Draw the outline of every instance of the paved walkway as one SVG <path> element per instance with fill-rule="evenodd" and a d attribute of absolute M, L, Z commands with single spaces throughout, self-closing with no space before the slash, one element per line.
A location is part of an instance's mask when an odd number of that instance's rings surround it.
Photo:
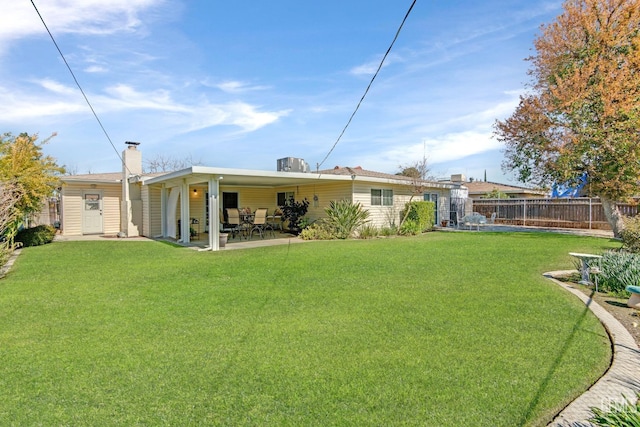
<path fill-rule="evenodd" d="M 454 227 L 435 227 L 436 230 L 443 231 L 471 231 L 475 232 L 479 231 L 492 232 L 546 232 L 562 234 L 567 234 L 609 238 L 613 238 L 613 232 L 609 230 L 587 229 L 558 228 L 548 227 L 518 226 L 494 224 L 483 224 L 478 227 L 474 226 L 470 228 L 462 226 L 458 228 Z"/>
<path fill-rule="evenodd" d="M 624 326 L 608 312 L 584 293 L 568 284 L 553 278 L 574 271 L 556 271 L 545 273 L 545 277 L 572 293 L 582 300 L 603 324 L 609 333 L 613 348 L 613 359 L 609 370 L 588 390 L 568 405 L 548 426 L 559 427 L 586 427 L 595 425 L 586 421 L 593 415 L 589 408 L 596 407 L 606 410 L 613 405 L 623 403 L 625 398 L 632 402 L 636 402 L 636 393 L 640 392 L 640 350 L 636 344 L 634 339 Z"/>

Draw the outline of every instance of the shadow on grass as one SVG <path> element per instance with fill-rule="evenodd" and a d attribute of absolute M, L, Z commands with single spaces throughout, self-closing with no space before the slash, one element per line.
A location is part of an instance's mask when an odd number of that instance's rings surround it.
<path fill-rule="evenodd" d="M 167 245 L 174 248 L 183 248 L 186 247 L 182 245 L 172 241 L 158 239 L 154 241 Z"/>
<path fill-rule="evenodd" d="M 577 332 L 581 327 L 590 308 L 589 309 L 594 293 L 593 290 L 588 301 L 564 343 L 557 353 L 557 354 L 546 375 L 542 381 L 536 393 L 530 403 L 526 411 L 518 425 L 522 426 L 527 424 L 545 392 L 548 387 L 550 382 L 564 357 L 567 353 L 569 348 L 574 340 Z"/>

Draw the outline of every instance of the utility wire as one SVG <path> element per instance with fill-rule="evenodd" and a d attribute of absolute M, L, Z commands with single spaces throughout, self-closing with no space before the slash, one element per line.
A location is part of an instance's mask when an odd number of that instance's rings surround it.
<path fill-rule="evenodd" d="M 116 148 L 107 131 L 103 125 L 92 105 L 70 66 L 52 34 L 43 18 L 33 0 L 30 0 L 33 6 L 51 39 L 72 77 L 76 85 L 82 94 L 86 102 L 114 151 L 131 176 L 131 173 L 120 154 Z"/>
<path fill-rule="evenodd" d="M 399 27 L 389 47 L 383 57 L 376 71 L 372 77 L 365 91 L 352 114 L 333 145 L 322 161 L 317 166 L 317 170 L 321 167 L 331 154 L 339 142 L 349 126 L 360 107 L 383 65 L 385 60 L 390 52 L 398 37 L 401 31 L 417 0 L 413 0 L 413 1 Z"/>

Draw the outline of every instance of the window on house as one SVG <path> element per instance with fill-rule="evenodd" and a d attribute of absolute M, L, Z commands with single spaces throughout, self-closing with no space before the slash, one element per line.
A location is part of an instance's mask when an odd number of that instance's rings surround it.
<path fill-rule="evenodd" d="M 291 198 L 295 198 L 295 193 L 293 192 L 278 192 L 277 195 L 277 206 L 284 206 L 286 201 L 290 200 Z"/>
<path fill-rule="evenodd" d="M 387 189 L 371 189 L 371 206 L 393 206 L 393 190 Z"/>

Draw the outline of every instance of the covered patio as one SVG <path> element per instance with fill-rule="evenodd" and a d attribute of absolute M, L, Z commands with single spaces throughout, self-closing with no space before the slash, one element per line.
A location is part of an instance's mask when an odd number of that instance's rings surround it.
<path fill-rule="evenodd" d="M 174 239 L 181 244 L 201 246 L 205 250 L 220 250 L 219 240 L 222 209 L 226 206 L 223 197 L 232 197 L 231 203 L 236 203 L 235 208 L 246 206 L 252 209 L 265 208 L 272 214 L 278 207 L 278 200 L 285 195 L 295 195 L 296 199 L 309 198 L 314 202 L 310 210 L 322 211 L 315 186 L 336 184 L 349 190 L 339 195 L 351 195 L 356 176 L 286 172 L 276 172 L 193 166 L 188 168 L 161 176 L 144 179 L 143 186 L 149 194 L 149 209 L 150 235 L 160 238 Z M 270 241 L 274 238 L 268 232 L 264 238 L 253 236 L 251 241 Z M 276 232 L 276 239 L 291 239 L 291 235 Z M 227 243 L 234 248 L 243 243 L 230 238 Z M 159 207 L 159 216 L 151 210 Z"/>

